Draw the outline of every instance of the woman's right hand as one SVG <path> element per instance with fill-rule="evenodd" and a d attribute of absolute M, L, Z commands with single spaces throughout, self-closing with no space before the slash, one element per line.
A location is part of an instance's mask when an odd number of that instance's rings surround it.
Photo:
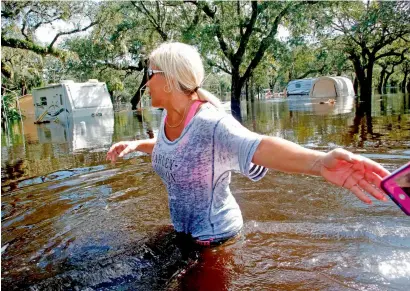
<path fill-rule="evenodd" d="M 131 152 L 136 151 L 139 144 L 139 141 L 123 141 L 113 144 L 107 153 L 106 160 L 110 160 L 111 162 L 115 162 L 119 156 L 121 158 L 125 155 Z"/>

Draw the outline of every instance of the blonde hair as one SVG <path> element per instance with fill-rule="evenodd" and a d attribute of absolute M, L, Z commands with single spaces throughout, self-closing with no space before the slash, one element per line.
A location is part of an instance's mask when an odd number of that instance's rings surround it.
<path fill-rule="evenodd" d="M 168 85 L 172 89 L 182 92 L 188 95 L 196 91 L 197 94 L 200 100 L 207 101 L 217 107 L 221 106 L 220 100 L 214 95 L 201 87 L 204 80 L 204 67 L 200 56 L 197 50 L 192 46 L 177 42 L 171 42 L 169 43 L 163 43 L 150 54 L 149 59 L 150 64 L 152 64 L 158 69 L 164 71 L 164 74 L 167 80 Z"/>

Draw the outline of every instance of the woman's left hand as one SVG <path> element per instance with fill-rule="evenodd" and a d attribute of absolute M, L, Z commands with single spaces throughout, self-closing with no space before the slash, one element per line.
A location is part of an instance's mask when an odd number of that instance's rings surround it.
<path fill-rule="evenodd" d="M 381 180 L 390 173 L 379 164 L 369 159 L 352 153 L 342 149 L 336 149 L 329 152 L 320 159 L 320 173 L 326 180 L 336 185 L 346 188 L 352 192 L 361 200 L 366 203 L 370 204 L 372 203 L 366 192 L 370 194 L 379 200 L 386 201 L 387 199 L 384 193 L 380 188 Z"/>

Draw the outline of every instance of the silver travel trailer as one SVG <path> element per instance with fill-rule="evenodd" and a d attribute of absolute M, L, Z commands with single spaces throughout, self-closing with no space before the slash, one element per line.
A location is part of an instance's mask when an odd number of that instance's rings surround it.
<path fill-rule="evenodd" d="M 64 80 L 57 84 L 51 84 L 44 87 L 34 89 L 32 93 L 35 113 L 36 123 L 46 122 L 57 120 L 64 123 L 68 118 L 93 117 L 104 116 L 109 114 L 113 115 L 113 106 L 105 83 L 93 79 L 83 83 L 76 83 L 71 80 Z"/>
<path fill-rule="evenodd" d="M 286 88 L 286 92 L 288 96 L 291 95 L 309 95 L 313 82 L 317 79 L 311 78 L 308 79 L 301 79 L 293 80 L 289 82 Z"/>

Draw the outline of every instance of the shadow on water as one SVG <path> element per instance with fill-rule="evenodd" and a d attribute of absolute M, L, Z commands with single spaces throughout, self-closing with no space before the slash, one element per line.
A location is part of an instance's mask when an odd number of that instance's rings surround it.
<path fill-rule="evenodd" d="M 26 180 L 20 191 L 11 191 L 2 195 L 2 286 L 8 290 L 26 288 L 33 290 L 41 290 L 100 288 L 162 289 L 168 284 L 172 275 L 183 268 L 189 258 L 184 259 L 176 246 L 175 235 L 171 227 L 154 226 L 147 234 L 123 220 L 115 222 L 111 221 L 111 226 L 106 224 L 111 217 L 124 216 L 124 211 L 115 211 L 125 201 L 132 203 L 132 197 L 143 202 L 145 194 L 143 190 L 126 193 L 113 184 L 109 192 L 103 185 L 109 176 L 113 176 L 118 171 L 101 166 L 96 168 L 83 168 L 56 172 L 43 177 L 42 183 L 36 178 Z M 114 235 L 113 225 L 122 227 L 134 233 L 126 237 L 121 231 Z M 89 186 L 97 190 L 86 190 Z M 129 169 L 127 176 L 133 171 Z"/>
<path fill-rule="evenodd" d="M 105 154 L 111 143 L 122 140 L 145 139 L 157 134 L 161 110 L 139 113 L 117 112 L 112 120 L 93 125 L 89 123 L 74 124 L 64 129 L 60 125 L 31 127 L 27 120 L 23 125 L 14 125 L 15 133 L 8 141 L 2 136 L 2 285 L 6 290 L 28 289 L 33 290 L 239 290 L 247 289 L 282 290 L 405 290 L 410 283 L 410 228 L 407 219 L 392 202 L 386 203 L 376 202 L 370 207 L 361 203 L 347 191 L 332 186 L 317 177 L 270 172 L 258 184 L 236 174 L 232 176 L 232 191 L 242 211 L 245 223 L 241 239 L 217 248 L 200 251 L 183 243 L 170 226 L 167 195 L 159 177 L 152 170 L 150 156 L 134 154 L 112 165 L 105 161 Z M 283 137 L 307 147 L 325 151 L 340 146 L 375 159 L 391 171 L 410 159 L 410 126 L 409 95 L 389 94 L 374 96 L 371 106 L 353 100 L 339 100 L 334 104 L 322 104 L 317 100 L 296 97 L 277 100 L 256 101 L 242 108 L 246 110 L 245 126 L 263 134 Z M 93 142 L 88 142 L 88 132 Z"/>
<path fill-rule="evenodd" d="M 394 142 L 394 139 L 387 137 L 393 133 L 403 134 L 403 140 L 405 140 L 406 130 L 410 127 L 407 118 L 410 111 L 409 99 L 409 95 L 404 94 L 398 98 L 393 98 L 396 94 L 388 94 L 386 95 L 376 95 L 372 103 L 366 102 L 358 102 L 356 105 L 355 115 L 349 132 L 350 136 L 359 135 L 360 137 L 360 142 L 356 145 L 363 148 L 367 141 L 373 142 L 373 146 L 379 147 L 388 146 L 386 143 Z M 384 117 L 383 124 L 378 121 L 379 117 Z"/>
<path fill-rule="evenodd" d="M 10 162 L 6 162 L 4 167 L 1 168 L 1 174 L 2 192 L 7 191 L 12 191 L 18 188 L 17 184 L 15 181 L 20 179 L 24 174 L 23 164 L 23 160 L 18 160 L 13 164 L 8 163 Z M 10 181 L 7 186 L 4 186 L 4 185 L 6 181 Z"/>
<path fill-rule="evenodd" d="M 110 246 L 96 246 L 85 248 L 73 256 L 62 261 L 60 267 L 64 271 L 55 276 L 44 280 L 39 283 L 29 284 L 24 287 L 30 286 L 30 290 L 40 290 L 47 289 L 51 290 L 62 289 L 83 290 L 87 288 L 110 290 L 110 289 L 121 290 L 161 290 L 166 289 L 176 275 L 188 266 L 195 263 L 196 256 L 184 257 L 180 248 L 176 247 L 177 243 L 177 238 L 171 227 L 168 227 L 158 231 L 147 239 L 142 239 L 127 245 L 122 245 L 120 250 L 110 250 Z"/>
<path fill-rule="evenodd" d="M 363 102 L 364 103 L 358 103 L 356 107 L 355 118 L 354 116 L 353 124 L 351 127 L 350 135 L 352 136 L 360 133 L 360 141 L 359 146 L 363 147 L 364 144 L 367 140 L 367 134 L 371 135 L 371 138 L 377 138 L 382 135 L 379 133 L 374 133 L 373 128 L 371 105 L 372 104 Z"/>
<path fill-rule="evenodd" d="M 92 168 L 81 168 L 73 170 L 69 176 L 62 171 L 46 175 L 47 181 L 40 183 L 34 178 L 21 187 L 20 191 L 11 191 L 3 195 L 2 204 L 2 261 L 3 275 L 2 286 L 8 290 L 28 289 L 32 290 L 57 290 L 61 289 L 82 290 L 89 288 L 104 290 L 173 290 L 198 285 L 225 290 L 221 286 L 225 286 L 224 269 L 227 259 L 220 250 L 199 250 L 180 238 L 168 224 L 165 218 L 166 206 L 162 203 L 163 195 L 150 200 L 150 195 L 158 190 L 156 184 L 150 185 L 144 183 L 151 174 L 146 162 L 139 163 L 140 173 L 135 173 L 135 168 L 129 164 L 123 164 L 122 174 L 117 169 L 103 166 Z M 121 187 L 124 181 L 130 182 L 136 178 L 137 183 L 128 183 L 130 188 Z M 205 279 L 197 269 L 209 269 Z M 153 213 L 154 208 L 159 211 L 157 218 Z M 104 183 L 109 183 L 111 190 L 105 187 Z M 187 272 L 190 276 L 182 276 Z"/>

